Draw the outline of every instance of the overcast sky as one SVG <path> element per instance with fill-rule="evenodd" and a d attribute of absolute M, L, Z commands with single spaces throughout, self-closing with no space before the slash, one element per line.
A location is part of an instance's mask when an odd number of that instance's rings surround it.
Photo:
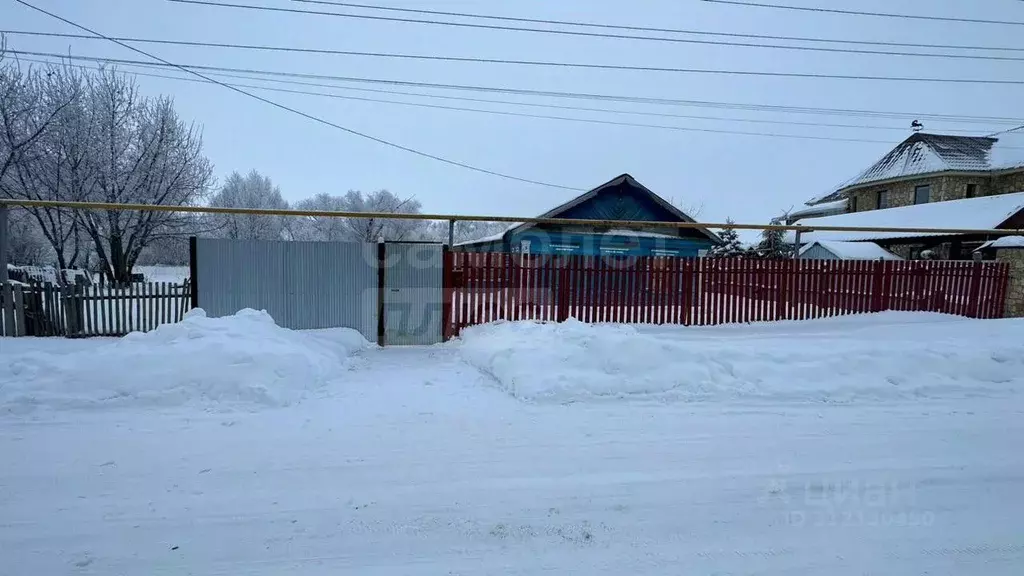
<path fill-rule="evenodd" d="M 908 112 L 905 118 L 895 119 L 746 112 L 708 108 L 579 101 L 354 84 L 348 86 L 529 102 L 719 117 L 864 125 L 889 129 L 857 129 L 621 115 L 507 106 L 340 90 L 333 92 L 349 96 L 686 127 L 874 140 L 878 143 L 832 141 L 678 131 L 492 115 L 263 91 L 259 94 L 339 124 L 416 149 L 491 170 L 573 187 L 590 188 L 626 171 L 660 195 L 686 206 L 701 206 L 703 221 L 762 222 L 855 175 L 908 135 L 916 114 L 940 114 L 1023 117 L 1024 86 L 722 76 L 653 72 L 558 69 L 479 63 L 422 62 L 376 58 L 145 45 L 144 49 L 174 62 L 340 76 L 709 101 Z M 820 53 L 744 47 L 706 46 L 467 29 L 179 4 L 158 0 L 31 0 L 38 5 L 109 35 L 366 51 L 654 66 L 921 77 L 1023 79 L 1024 62 L 986 61 Z M 443 164 L 323 126 L 216 86 L 144 77 L 138 80 L 144 93 L 173 95 L 181 115 L 204 126 L 204 146 L 221 180 L 232 171 L 256 169 L 270 177 L 292 201 L 316 194 L 385 188 L 420 200 L 426 212 L 532 216 L 579 193 L 515 182 Z M 1024 47 L 1022 26 L 934 22 L 795 12 L 704 3 L 698 0 L 417 0 L 379 0 L 382 5 L 712 31 L 908 42 Z M 784 3 L 880 11 L 1024 21 L 1024 2 L 1013 0 L 779 0 Z M 11 36 L 8 48 L 135 59 L 140 55 L 103 41 Z M 77 30 L 8 0 L 0 0 L 0 21 L 4 29 L 70 32 Z M 1005 125 L 954 124 L 925 120 L 927 131 L 968 130 L 980 135 L 1009 127 Z M 369 13 L 279 0 L 229 0 L 236 3 Z"/>

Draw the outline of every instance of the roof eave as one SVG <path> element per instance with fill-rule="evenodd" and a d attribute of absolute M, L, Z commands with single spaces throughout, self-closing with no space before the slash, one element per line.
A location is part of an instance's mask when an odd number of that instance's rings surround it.
<path fill-rule="evenodd" d="M 946 170 L 901 176 L 897 177 L 860 183 L 840 188 L 807 206 L 812 206 L 837 200 L 847 193 L 868 187 L 890 184 L 913 180 L 943 176 L 985 176 L 1000 175 L 1024 170 L 1024 166 L 1011 168 L 977 171 Z"/>
<path fill-rule="evenodd" d="M 594 197 L 601 191 L 609 187 L 628 182 L 645 192 L 657 203 L 684 222 L 697 223 L 694 219 L 646 187 L 629 174 L 624 173 L 546 212 L 537 217 L 556 219 L 558 214 L 576 206 Z M 505 232 L 505 238 L 512 234 L 517 233 L 537 225 L 536 223 L 527 222 Z M 719 244 L 723 243 L 720 237 L 706 228 L 695 228 L 706 236 L 714 243 Z"/>

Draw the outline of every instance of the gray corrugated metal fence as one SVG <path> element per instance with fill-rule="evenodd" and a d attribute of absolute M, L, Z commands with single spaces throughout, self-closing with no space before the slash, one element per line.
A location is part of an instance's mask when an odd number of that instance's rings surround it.
<path fill-rule="evenodd" d="M 356 329 L 371 341 L 377 341 L 378 293 L 377 264 L 377 245 L 357 243 L 262 241 L 198 238 L 196 242 L 196 262 L 197 304 L 211 316 L 231 315 L 243 308 L 266 310 L 280 326 L 295 329 L 346 327 Z"/>
<path fill-rule="evenodd" d="M 384 315 L 385 319 L 385 343 L 391 345 L 434 344 L 442 341 L 442 308 L 443 248 L 438 244 L 387 243 L 385 255 Z"/>

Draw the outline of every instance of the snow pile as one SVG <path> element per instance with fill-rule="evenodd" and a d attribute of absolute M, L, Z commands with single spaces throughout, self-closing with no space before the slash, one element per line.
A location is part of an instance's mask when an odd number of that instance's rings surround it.
<path fill-rule="evenodd" d="M 890 313 L 802 322 L 699 328 L 669 327 L 638 328 L 624 325 L 590 325 L 571 320 L 563 324 L 499 323 L 465 329 L 459 347 L 463 359 L 496 379 L 505 390 L 519 399 L 561 402 L 613 397 L 673 400 L 748 400 L 841 402 L 911 398 L 1003 396 L 1024 388 L 1024 320 L 975 321 L 937 314 Z"/>
<path fill-rule="evenodd" d="M 360 337 L 324 338 L 278 327 L 267 313 L 246 309 L 230 317 L 208 318 L 202 309 L 194 309 L 180 323 L 163 325 L 150 333 L 132 333 L 123 338 L 63 354 L 33 350 L 0 355 L 0 405 L 7 411 L 21 412 L 36 406 L 59 408 L 80 408 L 123 405 L 178 405 L 190 403 L 249 403 L 274 406 L 285 405 L 300 399 L 307 392 L 321 387 L 345 369 L 347 356 L 366 341 Z"/>

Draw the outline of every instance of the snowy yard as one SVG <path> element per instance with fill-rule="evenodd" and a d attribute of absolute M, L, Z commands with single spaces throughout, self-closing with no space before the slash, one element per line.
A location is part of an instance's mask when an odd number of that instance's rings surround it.
<path fill-rule="evenodd" d="M 0 574 L 614 574 L 959 574 L 1020 575 L 1024 569 L 1024 471 L 1019 442 L 1024 435 L 1024 320 L 979 321 L 929 314 L 889 313 L 803 322 L 702 328 L 511 324 L 467 328 L 461 342 L 423 348 L 370 348 L 349 330 L 295 332 L 279 329 L 258 312 L 218 321 L 193 312 L 184 322 L 122 339 L 0 339 L 0 475 Z"/>

